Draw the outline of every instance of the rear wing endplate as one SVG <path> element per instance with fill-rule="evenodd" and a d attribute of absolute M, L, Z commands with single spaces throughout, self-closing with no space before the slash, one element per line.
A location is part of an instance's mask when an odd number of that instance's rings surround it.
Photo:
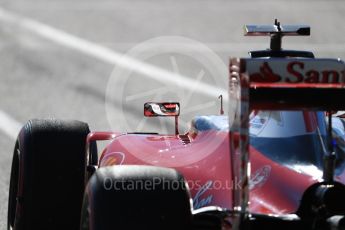
<path fill-rule="evenodd" d="M 240 82 L 238 86 L 242 91 L 241 96 L 248 99 L 250 109 L 271 110 L 322 110 L 326 111 L 335 110 L 345 110 L 345 63 L 339 59 L 306 59 L 296 58 L 292 59 L 280 58 L 275 59 L 232 59 L 230 64 L 231 68 L 231 81 Z M 243 95 L 245 91 L 248 95 Z"/>

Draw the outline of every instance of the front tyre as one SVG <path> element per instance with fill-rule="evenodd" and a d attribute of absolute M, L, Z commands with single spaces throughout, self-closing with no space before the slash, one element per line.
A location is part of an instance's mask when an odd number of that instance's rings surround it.
<path fill-rule="evenodd" d="M 136 165 L 122 165 L 120 166 L 111 166 L 98 169 L 90 179 L 85 191 L 81 222 L 81 230 L 111 230 L 115 229 L 120 230 L 132 229 L 163 230 L 184 230 L 191 229 L 192 218 L 190 194 L 186 183 L 182 175 L 173 169 L 150 166 Z"/>
<path fill-rule="evenodd" d="M 49 119 L 50 120 L 31 120 L 23 127 L 18 136 L 15 147 L 12 165 L 9 194 L 8 217 L 8 229 L 24 230 L 35 229 L 79 229 L 80 213 L 84 188 L 86 157 L 86 138 L 89 132 L 89 128 L 87 124 L 79 121 L 65 121 Z"/>

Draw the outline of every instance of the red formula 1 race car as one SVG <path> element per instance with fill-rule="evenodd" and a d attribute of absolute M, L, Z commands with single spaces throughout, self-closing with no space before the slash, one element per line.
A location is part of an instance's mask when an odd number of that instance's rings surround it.
<path fill-rule="evenodd" d="M 306 26 L 283 26 L 277 23 L 271 26 L 246 26 L 246 35 L 267 35 L 271 37 L 271 49 L 250 52 L 250 58 L 230 59 L 228 115 L 198 116 L 192 120 L 188 133 L 180 134 L 178 128 L 179 103 L 168 102 L 164 103 L 149 102 L 144 105 L 144 116 L 167 116 L 175 118 L 175 133 L 170 135 L 148 133 L 90 132 L 87 124 L 77 121 L 43 120 L 31 120 L 20 131 L 14 150 L 10 186 L 8 216 L 8 229 L 24 230 L 33 229 L 90 229 L 94 230 L 129 229 L 293 229 L 344 229 L 345 221 L 345 139 L 344 120 L 333 115 L 335 111 L 345 110 L 345 63 L 336 59 L 316 59 L 311 52 L 283 50 L 281 46 L 281 37 L 291 35 L 309 35 L 311 29 Z M 102 140 L 111 141 L 98 157 L 96 142 Z"/>

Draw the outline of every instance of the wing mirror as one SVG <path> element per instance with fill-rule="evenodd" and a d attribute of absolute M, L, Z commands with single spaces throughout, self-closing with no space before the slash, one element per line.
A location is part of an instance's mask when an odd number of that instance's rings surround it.
<path fill-rule="evenodd" d="M 147 117 L 167 116 L 179 116 L 180 112 L 180 104 L 178 103 L 172 102 L 174 103 L 165 103 L 167 102 L 161 103 L 152 102 L 148 102 L 144 104 L 144 115 Z"/>
<path fill-rule="evenodd" d="M 180 114 L 180 104 L 177 102 L 164 102 L 160 103 L 154 102 L 148 102 L 144 104 L 144 116 L 147 117 L 156 117 L 160 116 L 167 117 L 175 117 L 175 134 L 177 135 L 179 134 L 178 127 L 178 117 Z"/>

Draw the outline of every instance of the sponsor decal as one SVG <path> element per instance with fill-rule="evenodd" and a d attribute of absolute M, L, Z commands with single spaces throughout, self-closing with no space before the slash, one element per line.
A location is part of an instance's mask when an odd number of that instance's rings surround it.
<path fill-rule="evenodd" d="M 121 152 L 112 152 L 107 154 L 106 154 L 102 160 L 100 164 L 101 167 L 105 166 L 116 165 L 122 165 L 125 159 L 125 154 Z"/>
<path fill-rule="evenodd" d="M 265 165 L 257 170 L 253 173 L 250 179 L 249 185 L 249 189 L 252 190 L 262 187 L 265 184 L 269 177 L 271 172 L 271 166 L 267 165 Z"/>
<path fill-rule="evenodd" d="M 269 118 L 258 117 L 260 116 L 254 116 L 256 117 L 252 117 L 254 118 L 250 120 L 250 122 L 251 128 L 260 129 L 261 129 L 268 119 Z"/>
<path fill-rule="evenodd" d="M 264 62 L 262 66 L 260 68 L 260 72 L 258 73 L 254 73 L 250 75 L 250 80 L 253 82 L 277 82 L 281 81 L 281 76 L 278 76 L 280 75 L 274 73 L 271 68 L 267 62 Z"/>
<path fill-rule="evenodd" d="M 313 69 L 309 69 L 309 70 L 305 68 L 305 64 L 302 62 L 294 61 L 296 62 L 292 62 L 287 65 L 287 70 L 291 77 L 293 78 L 286 78 L 286 82 L 297 83 L 303 82 L 308 83 L 342 83 L 340 82 L 339 81 L 341 76 L 339 72 L 335 70 L 331 70 L 331 69 L 320 71 Z"/>
<path fill-rule="evenodd" d="M 266 61 L 259 66 L 256 65 L 261 63 L 249 62 L 254 65 L 249 67 L 248 70 L 251 82 L 264 83 L 294 83 L 292 84 L 301 83 L 312 83 L 343 84 L 345 83 L 345 73 L 343 63 L 338 62 L 333 60 L 326 60 L 304 61 L 293 60 L 289 62 L 283 61 L 274 61 L 270 62 Z"/>
<path fill-rule="evenodd" d="M 260 111 L 258 112 L 256 111 L 250 114 L 250 135 L 254 135 L 257 136 L 264 128 L 267 124 L 270 118 L 270 112 L 263 111 L 265 112 Z"/>
<path fill-rule="evenodd" d="M 207 181 L 198 191 L 195 196 L 193 200 L 193 205 L 195 210 L 196 209 L 209 205 L 212 201 L 213 199 L 213 195 L 211 195 L 205 196 L 205 193 L 212 187 L 213 183 L 212 181 Z"/>

